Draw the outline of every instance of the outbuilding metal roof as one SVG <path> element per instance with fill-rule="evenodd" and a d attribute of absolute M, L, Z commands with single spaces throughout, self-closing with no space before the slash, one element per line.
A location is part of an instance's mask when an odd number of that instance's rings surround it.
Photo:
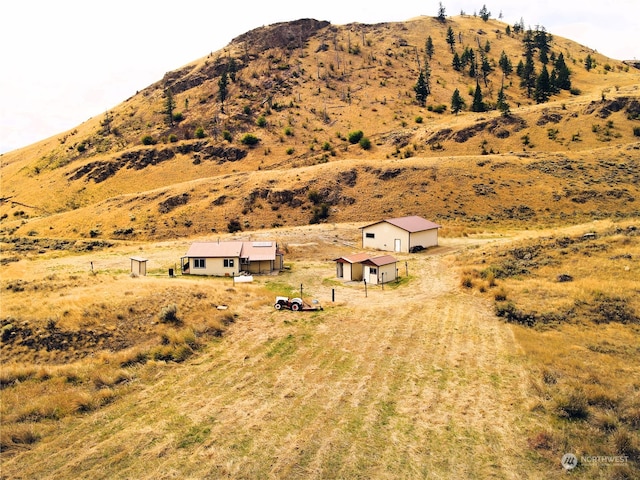
<path fill-rule="evenodd" d="M 378 266 L 378 267 L 395 263 L 398 262 L 396 258 L 390 255 L 385 255 L 377 257 L 370 258 L 362 262 L 364 264 L 368 264 Z"/>
<path fill-rule="evenodd" d="M 441 226 L 431 221 L 425 219 L 419 216 L 407 216 L 405 217 L 400 217 L 382 220 L 365 226 L 365 228 L 385 222 L 398 227 L 411 233 L 441 228 Z"/>
<path fill-rule="evenodd" d="M 190 247 L 185 256 L 191 258 L 246 258 L 250 261 L 262 261 L 275 260 L 277 246 L 275 242 L 226 241 L 228 242 L 194 242 Z"/>
<path fill-rule="evenodd" d="M 340 257 L 334 260 L 334 261 L 342 263 L 348 263 L 352 264 L 356 263 L 360 263 L 370 258 L 370 255 L 367 253 L 356 253 L 358 254 L 354 254 L 347 256 Z"/>

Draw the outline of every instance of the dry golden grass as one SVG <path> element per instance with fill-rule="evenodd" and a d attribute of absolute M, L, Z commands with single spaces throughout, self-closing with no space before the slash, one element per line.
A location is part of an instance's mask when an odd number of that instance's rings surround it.
<path fill-rule="evenodd" d="M 472 253 L 461 261 L 465 264 L 477 262 L 475 269 L 464 267 L 463 282 L 473 282 L 472 289 L 482 285 L 496 301 L 496 311 L 510 321 L 529 325 L 513 327 L 516 339 L 527 354 L 532 372 L 530 389 L 533 395 L 529 403 L 532 418 L 529 442 L 537 456 L 551 460 L 569 451 L 581 456 L 626 456 L 626 462 L 604 474 L 603 465 L 582 465 L 580 474 L 587 478 L 614 478 L 618 475 L 636 477 L 640 452 L 639 420 L 640 406 L 638 364 L 640 353 L 640 306 L 638 299 L 638 259 L 640 255 L 637 224 L 632 222 L 596 222 L 591 224 L 553 232 L 532 232 L 519 241 Z M 499 290 L 491 289 L 483 272 L 491 272 L 501 277 L 495 281 Z M 560 281 L 559 275 L 571 276 Z M 583 238 L 594 233 L 595 238 Z"/>
<path fill-rule="evenodd" d="M 234 288 L 228 303 L 237 316 L 220 341 L 210 342 L 182 364 L 149 361 L 127 369 L 120 366 L 133 352 L 102 356 L 102 368 L 87 371 L 88 382 L 69 389 L 65 404 L 53 394 L 53 385 L 33 381 L 31 389 L 52 389 L 51 399 L 67 417 L 59 432 L 48 432 L 47 426 L 58 421 L 37 402 L 16 413 L 36 421 L 35 432 L 48 438 L 22 453 L 14 447 L 4 461 L 3 470 L 9 476 L 19 468 L 24 475 L 160 478 L 169 475 L 197 478 L 231 476 L 237 478 L 420 477 L 428 474 L 480 477 L 492 474 L 515 479 L 524 464 L 535 473 L 539 467 L 527 460 L 523 421 L 526 380 L 525 360 L 514 341 L 510 328 L 494 320 L 490 304 L 458 290 L 446 252 L 465 244 L 459 238 L 426 255 L 406 256 L 411 275 L 408 281 L 395 288 L 370 287 L 366 296 L 362 287 L 333 283 L 334 267 L 330 261 L 316 261 L 316 248 L 343 254 L 354 247 L 331 242 L 329 233 L 316 228 L 317 238 L 304 229 L 287 237 L 290 251 L 297 257 L 288 272 Z M 322 312 L 275 312 L 271 304 L 274 295 L 302 284 L 307 298 L 318 298 L 325 308 Z M 192 341 L 196 326 L 190 329 L 164 330 L 162 346 Z M 51 461 L 43 463 L 38 460 L 59 436 L 64 437 Z M 95 410 L 96 394 L 113 391 L 115 400 Z M 4 404 L 16 405 L 11 397 L 19 388 L 13 386 L 3 389 Z M 217 282 L 167 278 L 164 282 L 198 285 Z M 336 291 L 336 304 L 330 302 L 332 288 Z M 467 245 L 483 241 L 466 240 Z"/>
<path fill-rule="evenodd" d="M 2 156 L 3 197 L 0 206 L 2 264 L 2 362 L 0 370 L 2 471 L 4 477 L 103 478 L 554 478 L 564 473 L 558 461 L 569 450 L 581 455 L 639 455 L 638 348 L 638 242 L 628 229 L 637 217 L 639 145 L 630 108 L 639 100 L 640 73 L 557 36 L 553 49 L 566 55 L 579 96 L 565 92 L 543 105 L 532 104 L 514 84 L 506 90 L 517 125 L 502 121 L 496 112 L 439 115 L 415 104 L 416 57 L 429 34 L 436 45 L 429 105 L 449 104 L 454 87 L 467 92 L 471 79 L 452 73 L 443 25 L 423 17 L 395 24 L 335 26 L 309 39 L 304 49 L 270 48 L 248 63 L 231 86 L 225 114 L 210 98 L 216 77 L 176 95 L 177 106 L 191 100 L 183 122 L 173 130 L 164 125 L 162 85 L 156 83 L 112 110 L 118 135 L 103 135 L 97 117 L 57 137 Z M 359 250 L 360 226 L 380 218 L 416 213 L 442 223 L 442 245 L 421 255 L 401 256 L 409 272 L 398 285 L 368 289 L 336 283 L 332 258 Z M 276 239 L 285 249 L 290 271 L 234 287 L 228 279 L 168 278 L 194 239 Z M 236 148 L 245 132 L 258 135 L 262 142 L 239 161 L 204 160 L 192 151 L 140 169 L 124 167 L 99 183 L 73 173 L 130 156 L 168 149 L 167 134 L 178 133 L 180 148 L 192 148 L 191 129 L 205 124 L 210 146 Z M 517 64 L 522 39 L 501 34 L 504 23 L 457 16 L 450 22 L 474 48 L 477 37 L 491 42 L 490 60 L 504 50 Z M 302 283 L 305 297 L 320 299 L 326 308 L 314 313 L 274 312 L 273 295 L 297 293 Z M 232 54 L 245 59 L 245 44 L 240 41 L 171 75 L 191 81 L 189 68 L 203 71 Z M 577 472 L 587 478 L 637 476 L 637 462 L 610 469 L 583 465 Z M 312 192 L 330 204 L 327 223 L 307 226 L 313 214 Z M 135 278 L 128 274 L 131 255 L 149 258 L 150 276 Z M 361 129 L 373 144 L 368 151 L 347 142 L 347 133 Z M 534 326 L 509 325 L 495 319 L 494 302 L 503 315 Z M 586 53 L 596 57 L 599 67 L 588 73 L 581 66 Z M 178 321 L 163 323 L 162 310 L 175 304 Z M 498 74 L 493 75 L 484 100 L 495 101 Z M 139 144 L 142 134 L 151 134 L 160 142 L 150 149 Z M 226 235 L 229 220 L 239 220 L 244 231 Z M 220 127 L 230 129 L 232 142 L 222 141 Z M 599 233 L 595 240 L 580 239 L 591 229 Z M 90 147 L 85 155 L 76 154 L 81 141 Z M 348 53 L 348 43 L 358 44 L 360 54 Z M 490 133 L 494 122 L 509 135 Z M 559 274 L 571 274 L 572 282 L 557 282 Z M 260 114 L 268 120 L 264 128 L 254 124 Z M 323 41 L 332 47 L 316 52 Z M 288 87 L 275 92 L 268 84 Z"/>
<path fill-rule="evenodd" d="M 554 37 L 553 52 L 564 53 L 581 96 L 565 92 L 538 106 L 526 98 L 515 74 L 509 80 L 508 95 L 514 117 L 526 123 L 523 128 L 503 125 L 509 136 L 495 136 L 484 122 L 500 122 L 499 112 L 438 114 L 416 104 L 413 89 L 418 74 L 416 53 L 422 59 L 426 37 L 431 35 L 437 52 L 431 63 L 432 89 L 428 105 L 449 104 L 454 87 L 464 92 L 474 80 L 451 69 L 449 48 L 445 41 L 446 27 L 426 16 L 403 22 L 372 26 L 356 24 L 330 27 L 309 38 L 303 51 L 272 47 L 246 61 L 246 43 L 238 41 L 171 74 L 185 80 L 234 54 L 243 67 L 231 85 L 224 114 L 210 96 L 216 89 L 217 77 L 174 95 L 186 119 L 174 128 L 179 143 L 162 143 L 172 130 L 164 124 L 162 83 L 154 84 L 112 110 L 117 135 L 102 135 L 101 118 L 94 118 L 65 135 L 2 156 L 3 201 L 0 205 L 1 224 L 4 234 L 44 237 L 161 239 L 226 232 L 229 220 L 238 219 L 245 230 L 309 224 L 313 207 L 306 194 L 315 188 L 331 205 L 329 222 L 372 221 L 381 217 L 418 213 L 446 224 L 478 225 L 506 221 L 548 224 L 586 221 L 589 217 L 615 214 L 628 215 L 638 210 L 629 198 L 639 198 L 634 175 L 638 138 L 633 133 L 632 105 L 638 101 L 639 72 L 562 38 Z M 116 161 L 119 156 L 194 144 L 188 131 L 204 124 L 209 132 L 206 141 L 219 148 L 244 148 L 238 141 L 246 132 L 259 136 L 262 142 L 239 161 L 204 160 L 192 151 L 143 168 L 124 168 L 102 181 L 70 178 L 78 168 Z M 454 17 L 449 24 L 464 37 L 458 48 L 477 47 L 476 40 L 491 42 L 488 58 L 496 62 L 504 49 L 515 67 L 522 54 L 522 38 L 504 36 L 504 23 L 469 17 Z M 374 145 L 368 152 L 348 142 L 347 133 L 361 129 Z M 495 102 L 501 73 L 496 69 L 485 92 L 487 102 Z M 187 194 L 187 202 L 165 212 L 161 203 Z M 160 143 L 152 147 L 140 146 L 140 137 L 147 132 L 157 137 Z M 581 66 L 587 54 L 597 59 L 598 67 L 588 72 Z M 94 142 L 86 154 L 78 155 L 74 146 L 84 141 Z M 601 162 L 616 164 L 628 174 L 608 177 L 610 166 Z M 442 148 L 431 149 L 433 136 L 448 129 L 452 132 L 437 142 Z M 288 86 L 281 92 L 265 86 L 282 82 Z M 222 139 L 222 128 L 232 132 L 232 143 Z M 254 125 L 260 115 L 268 119 L 266 128 Z M 465 129 L 469 132 L 462 142 L 452 137 Z M 282 201 L 281 193 L 292 194 L 295 202 Z M 519 201 L 525 190 L 536 194 Z M 543 163 L 550 162 L 551 171 L 540 170 Z M 265 107 L 264 98 L 272 98 L 272 108 Z M 539 165 L 531 170 L 522 167 L 537 161 Z M 347 53 L 356 43 L 360 53 Z M 518 217 L 522 205 L 531 209 Z M 393 192 L 393 205 L 389 205 L 388 192 Z M 189 97 L 189 110 L 181 108 Z M 325 42 L 330 50 L 318 49 Z M 526 134 L 531 144 L 522 144 Z M 483 149 L 496 155 L 481 155 Z"/>

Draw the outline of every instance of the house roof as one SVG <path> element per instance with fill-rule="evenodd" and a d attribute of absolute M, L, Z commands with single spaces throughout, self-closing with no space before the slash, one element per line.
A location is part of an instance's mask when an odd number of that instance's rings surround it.
<path fill-rule="evenodd" d="M 407 216 L 405 217 L 401 217 L 386 219 L 367 225 L 361 228 L 365 228 L 385 222 L 412 233 L 422 231 L 441 228 L 441 226 L 435 223 L 418 216 Z"/>
<path fill-rule="evenodd" d="M 194 242 L 190 247 L 185 256 L 191 258 L 197 257 L 208 258 L 247 258 L 251 261 L 274 260 L 276 257 L 276 242 L 269 242 L 229 241 L 227 242 Z"/>
<path fill-rule="evenodd" d="M 250 261 L 274 260 L 276 256 L 276 242 L 243 242 L 241 256 L 244 258 L 249 258 Z"/>
<path fill-rule="evenodd" d="M 359 263 L 364 261 L 370 258 L 370 255 L 367 253 L 356 253 L 358 254 L 354 254 L 347 256 L 343 256 L 333 260 L 340 263 L 351 263 L 349 264 Z"/>
<path fill-rule="evenodd" d="M 377 266 L 382 266 L 392 264 L 397 262 L 397 259 L 391 255 L 385 255 L 381 256 L 367 259 L 361 263 Z"/>

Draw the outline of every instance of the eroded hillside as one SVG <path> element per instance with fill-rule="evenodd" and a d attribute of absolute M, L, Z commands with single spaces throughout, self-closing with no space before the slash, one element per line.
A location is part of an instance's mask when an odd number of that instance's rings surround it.
<path fill-rule="evenodd" d="M 244 229 L 322 222 L 372 220 L 391 213 L 416 213 L 449 223 L 523 220 L 546 223 L 569 216 L 632 215 L 636 212 L 640 115 L 640 71 L 540 29 L 527 33 L 495 20 L 460 15 L 440 24 L 435 18 L 422 17 L 398 23 L 336 25 L 309 19 L 263 27 L 234 38 L 225 48 L 166 74 L 164 78 L 106 112 L 59 136 L 2 156 L 2 228 L 6 235 L 146 239 L 228 231 L 230 223 Z M 534 71 L 553 68 L 561 54 L 570 70 L 571 91 L 559 89 L 544 102 L 537 103 L 516 72 L 528 39 L 543 37 L 549 59 L 544 65 L 539 49 L 534 48 Z M 416 98 L 416 81 L 428 64 L 430 91 L 423 106 Z M 457 88 L 467 106 L 456 115 L 451 112 L 452 94 Z M 482 88 L 484 112 L 471 112 L 476 87 Z M 496 110 L 502 86 L 509 112 Z M 468 58 L 463 66 L 451 64 L 455 56 Z M 513 70 L 506 75 L 502 62 L 505 55 Z M 448 29 L 455 33 L 453 46 L 448 41 Z"/>

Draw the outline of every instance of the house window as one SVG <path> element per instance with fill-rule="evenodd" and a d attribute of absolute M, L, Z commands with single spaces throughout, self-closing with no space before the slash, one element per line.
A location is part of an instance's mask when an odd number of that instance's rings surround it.
<path fill-rule="evenodd" d="M 223 263 L 224 268 L 233 268 L 234 266 L 234 259 L 225 259 L 224 258 Z"/>
<path fill-rule="evenodd" d="M 373 275 L 377 275 L 377 268 L 370 267 L 370 274 Z"/>
<path fill-rule="evenodd" d="M 194 268 L 206 268 L 206 259 L 202 258 L 196 258 L 193 260 L 193 264 Z"/>
<path fill-rule="evenodd" d="M 249 265 L 249 262 L 250 264 L 249 258 L 245 257 L 246 258 L 241 258 L 241 264 L 244 265 Z"/>
<path fill-rule="evenodd" d="M 375 233 L 367 233 L 365 234 L 366 238 L 375 238 Z"/>

